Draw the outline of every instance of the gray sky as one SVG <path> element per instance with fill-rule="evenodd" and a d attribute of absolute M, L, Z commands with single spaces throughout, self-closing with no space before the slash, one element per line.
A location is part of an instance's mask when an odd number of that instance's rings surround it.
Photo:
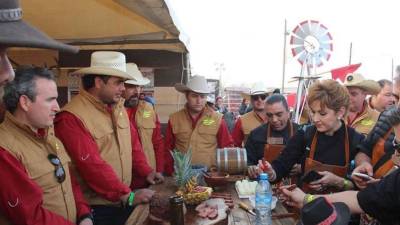
<path fill-rule="evenodd" d="M 399 13 L 399 4 L 394 1 L 320 1 L 313 0 L 293 1 L 284 0 L 278 1 L 256 0 L 166 0 L 172 12 L 174 20 L 182 34 L 180 38 L 186 43 L 190 52 L 193 72 L 211 78 L 218 78 L 218 73 L 215 69 L 215 63 L 224 63 L 225 67 L 222 78 L 225 85 L 249 85 L 256 82 L 263 82 L 269 87 L 280 87 L 282 78 L 283 44 L 284 21 L 286 18 L 288 31 L 292 31 L 297 24 L 305 20 L 316 20 L 325 25 L 333 36 L 333 52 L 330 59 L 326 65 L 317 68 L 317 72 L 323 72 L 349 64 L 349 45 L 353 43 L 352 63 L 363 63 L 358 71 L 368 78 L 377 80 L 382 78 L 391 79 L 391 61 L 393 57 L 395 66 L 400 63 L 399 54 L 400 50 Z M 286 68 L 286 82 L 290 77 L 299 75 L 301 66 L 291 55 L 289 41 L 290 35 L 287 40 L 288 54 Z M 291 86 L 297 85 L 292 82 Z"/>

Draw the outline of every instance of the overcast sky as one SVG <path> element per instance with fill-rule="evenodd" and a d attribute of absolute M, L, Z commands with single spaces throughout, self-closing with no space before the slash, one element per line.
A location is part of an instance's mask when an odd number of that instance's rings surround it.
<path fill-rule="evenodd" d="M 363 63 L 358 71 L 368 78 L 377 80 L 382 78 L 391 79 L 392 69 L 392 57 L 395 65 L 400 64 L 400 45 L 399 18 L 400 4 L 395 1 L 320 1 L 313 0 L 293 1 L 283 0 L 279 1 L 255 0 L 166 0 L 175 22 L 182 34 L 180 38 L 185 42 L 190 52 L 193 72 L 211 78 L 218 78 L 218 73 L 215 69 L 215 63 L 224 63 L 225 67 L 222 78 L 225 85 L 242 86 L 257 82 L 263 82 L 269 87 L 281 87 L 282 78 L 284 21 L 287 20 L 287 30 L 292 31 L 296 25 L 305 20 L 316 20 L 325 25 L 333 37 L 333 52 L 327 64 L 318 68 L 317 72 L 327 71 L 334 68 L 348 65 L 349 59 L 350 43 L 353 43 L 352 63 Z M 286 82 L 290 77 L 299 75 L 301 66 L 292 56 L 290 52 L 289 35 L 287 41 L 288 54 L 286 68 Z"/>

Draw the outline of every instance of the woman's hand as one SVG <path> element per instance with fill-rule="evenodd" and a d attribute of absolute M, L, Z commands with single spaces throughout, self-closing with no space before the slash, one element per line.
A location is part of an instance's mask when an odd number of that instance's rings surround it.
<path fill-rule="evenodd" d="M 328 171 L 323 171 L 321 172 L 317 172 L 323 177 L 318 180 L 311 182 L 309 185 L 310 188 L 315 191 L 321 191 L 325 189 L 329 186 L 333 186 L 335 187 L 342 188 L 343 186 L 343 180 L 344 178 L 338 176 Z"/>
<path fill-rule="evenodd" d="M 250 166 L 248 168 L 248 174 L 250 178 L 257 178 L 258 176 L 262 171 L 258 166 L 254 165 Z"/>

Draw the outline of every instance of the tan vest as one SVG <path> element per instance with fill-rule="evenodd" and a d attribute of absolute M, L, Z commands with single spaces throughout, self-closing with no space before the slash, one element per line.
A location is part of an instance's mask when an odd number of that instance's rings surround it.
<path fill-rule="evenodd" d="M 75 96 L 62 110 L 67 111 L 78 117 L 94 139 L 100 152 L 101 158 L 107 162 L 114 170 L 118 178 L 125 184 L 129 186 L 131 184 L 132 174 L 132 151 L 130 125 L 128 116 L 123 104 L 123 99 L 112 107 L 112 115 L 108 112 L 105 105 L 94 97 L 82 89 L 79 95 Z M 87 186 L 86 182 L 78 177 L 85 196 L 90 205 L 114 205 L 118 204 L 106 200 L 99 196 Z"/>
<path fill-rule="evenodd" d="M 190 146 L 192 150 L 192 164 L 203 164 L 209 167 L 216 165 L 217 134 L 221 123 L 222 115 L 206 107 L 201 117 L 194 128 L 192 126 L 192 121 L 186 109 L 185 108 L 175 113 L 170 116 L 170 123 L 172 127 L 172 131 L 175 137 L 175 148 L 182 152 L 186 152 Z"/>
<path fill-rule="evenodd" d="M 244 135 L 243 145 L 245 144 L 251 131 L 263 124 L 265 123 L 254 111 L 250 111 L 252 112 L 249 112 L 240 117 L 242 129 L 242 131 Z"/>
<path fill-rule="evenodd" d="M 153 130 L 156 126 L 156 114 L 152 105 L 146 101 L 140 100 L 135 116 L 135 120 L 138 131 L 143 149 L 148 163 L 155 171 L 156 167 L 156 158 L 154 148 L 152 142 Z"/>
<path fill-rule="evenodd" d="M 77 212 L 69 172 L 69 165 L 70 159 L 67 154 L 61 141 L 55 137 L 53 128 L 52 127 L 47 130 L 47 135 L 43 138 L 37 137 L 35 133 L 28 127 L 18 122 L 14 116 L 7 112 L 4 121 L 0 126 L 0 146 L 10 153 L 23 165 L 27 172 L 29 177 L 43 190 L 43 200 L 42 207 L 65 218 L 75 224 Z M 48 156 L 51 153 L 57 155 L 62 163 L 67 178 L 60 185 L 55 176 L 55 166 L 49 161 Z M 0 215 L 0 224 L 12 224 L 6 220 L 4 216 Z M 17 199 L 10 199 L 11 205 Z"/>
<path fill-rule="evenodd" d="M 352 123 L 353 124 L 347 124 L 351 127 L 354 128 L 357 132 L 367 136 L 374 126 L 377 121 L 380 114 L 379 112 L 375 110 L 370 108 L 369 106 L 365 105 L 365 108 L 361 115 L 356 118 Z M 348 121 L 346 118 L 345 120 L 346 124 Z"/>

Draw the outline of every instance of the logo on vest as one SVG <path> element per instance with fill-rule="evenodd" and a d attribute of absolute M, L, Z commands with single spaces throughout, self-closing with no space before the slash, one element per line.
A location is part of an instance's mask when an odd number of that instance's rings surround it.
<path fill-rule="evenodd" d="M 368 126 L 372 126 L 374 123 L 374 121 L 370 119 L 363 119 L 365 120 L 361 120 L 361 125 Z"/>
<path fill-rule="evenodd" d="M 143 118 L 149 118 L 151 116 L 151 112 L 149 111 L 144 111 L 143 114 Z"/>
<path fill-rule="evenodd" d="M 216 121 L 211 118 L 206 118 L 202 121 L 203 125 L 208 126 L 209 126 L 215 123 L 215 122 Z"/>

